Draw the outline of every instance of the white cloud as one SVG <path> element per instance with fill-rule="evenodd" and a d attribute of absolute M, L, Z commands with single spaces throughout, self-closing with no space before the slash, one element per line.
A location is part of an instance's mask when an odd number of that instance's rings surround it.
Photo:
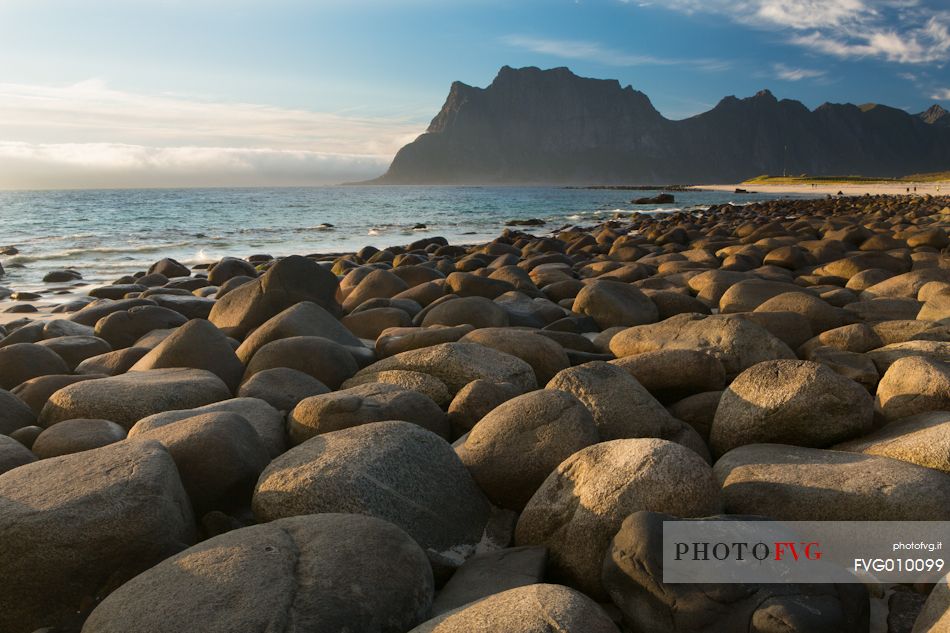
<path fill-rule="evenodd" d="M 688 65 L 712 71 L 724 70 L 730 67 L 729 61 L 714 59 L 685 59 L 663 58 L 647 55 L 637 55 L 610 48 L 596 42 L 579 40 L 565 40 L 516 35 L 510 35 L 501 39 L 509 46 L 564 59 L 581 60 L 611 66 L 623 67 L 657 65 L 663 66 Z"/>
<path fill-rule="evenodd" d="M 773 69 L 778 79 L 794 82 L 806 79 L 813 79 L 823 77 L 827 74 L 824 70 L 820 70 L 790 67 L 784 64 L 778 63 L 773 65 Z"/>
<path fill-rule="evenodd" d="M 425 123 L 406 119 L 370 118 L 246 103 L 222 103 L 169 95 L 144 95 L 111 89 L 100 81 L 92 80 L 66 86 L 52 86 L 0 83 L 0 187 L 89 186 L 145 186 L 271 184 L 318 184 L 370 177 L 382 173 L 397 150 L 424 130 Z"/>
<path fill-rule="evenodd" d="M 789 38 L 790 42 L 809 50 L 843 58 L 873 57 L 904 64 L 926 64 L 950 60 L 950 14 L 927 8 L 918 0 L 668 0 L 663 7 L 687 13 L 707 13 L 724 15 L 736 22 L 762 28 L 783 29 L 799 32 Z"/>
<path fill-rule="evenodd" d="M 950 101 L 950 88 L 942 89 L 938 90 L 933 94 L 931 96 L 932 99 L 943 101 Z"/>

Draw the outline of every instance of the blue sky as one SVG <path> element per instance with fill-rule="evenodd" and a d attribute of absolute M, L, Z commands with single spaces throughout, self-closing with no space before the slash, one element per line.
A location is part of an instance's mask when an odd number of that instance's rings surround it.
<path fill-rule="evenodd" d="M 724 95 L 748 96 L 763 88 L 814 107 L 824 102 L 880 102 L 918 112 L 937 102 L 950 109 L 950 3 L 946 0 L 462 0 L 444 1 L 322 0 L 120 0 L 0 0 L 0 188 L 30 187 L 321 184 L 381 174 L 397 148 L 421 132 L 440 107 L 452 80 L 485 87 L 503 65 L 567 66 L 585 77 L 615 78 L 646 93 L 665 116 L 682 119 L 710 108 Z"/>

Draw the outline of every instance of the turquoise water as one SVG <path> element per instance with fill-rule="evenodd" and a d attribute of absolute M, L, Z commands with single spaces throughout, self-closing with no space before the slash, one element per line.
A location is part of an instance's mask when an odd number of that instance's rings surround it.
<path fill-rule="evenodd" d="M 0 284 L 15 290 L 39 290 L 49 286 L 40 280 L 48 270 L 70 267 L 80 271 L 87 284 L 101 284 L 145 268 L 154 261 L 168 255 L 190 265 L 215 261 L 224 255 L 333 253 L 356 250 L 368 244 L 381 247 L 404 244 L 426 236 L 443 236 L 453 243 L 477 243 L 497 237 L 508 219 L 544 218 L 548 225 L 529 229 L 539 235 L 567 224 L 591 225 L 618 212 L 657 211 L 702 207 L 729 202 L 746 203 L 780 196 L 750 195 L 698 191 L 676 192 L 676 204 L 642 207 L 630 204 L 633 197 L 650 196 L 655 192 L 571 189 L 550 187 L 328 187 L 306 188 L 22 191 L 0 192 L 0 246 L 15 246 L 19 254 L 0 257 L 6 273 Z"/>

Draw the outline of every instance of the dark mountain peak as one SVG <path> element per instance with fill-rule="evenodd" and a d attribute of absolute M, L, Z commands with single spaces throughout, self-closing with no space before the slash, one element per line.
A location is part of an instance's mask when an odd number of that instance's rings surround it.
<path fill-rule="evenodd" d="M 950 113 L 939 105 L 934 104 L 927 110 L 917 115 L 917 117 L 926 123 L 933 125 L 950 126 Z"/>
<path fill-rule="evenodd" d="M 679 121 L 670 121 L 657 112 L 646 95 L 617 81 L 580 77 L 564 67 L 548 69 L 503 67 L 485 89 L 454 81 L 443 106 L 426 132 L 398 152 L 387 173 L 376 182 L 426 184 L 497 183 L 658 184 L 672 182 L 736 182 L 756 174 L 788 172 L 822 174 L 858 173 L 877 177 L 950 170 L 950 115 L 938 105 L 917 117 L 884 105 L 824 104 L 813 111 L 797 100 L 779 100 L 767 89 L 745 98 L 725 97 L 710 111 Z"/>

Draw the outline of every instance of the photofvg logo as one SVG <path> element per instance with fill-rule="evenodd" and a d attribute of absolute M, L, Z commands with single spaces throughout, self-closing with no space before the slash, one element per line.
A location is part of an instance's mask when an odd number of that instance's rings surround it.
<path fill-rule="evenodd" d="M 663 578 L 666 583 L 777 583 L 798 582 L 821 583 L 852 582 L 870 577 L 880 582 L 934 582 L 950 570 L 943 557 L 943 541 L 950 536 L 950 522 L 777 522 L 745 517 L 723 517 L 714 519 L 664 521 L 663 537 Z"/>

